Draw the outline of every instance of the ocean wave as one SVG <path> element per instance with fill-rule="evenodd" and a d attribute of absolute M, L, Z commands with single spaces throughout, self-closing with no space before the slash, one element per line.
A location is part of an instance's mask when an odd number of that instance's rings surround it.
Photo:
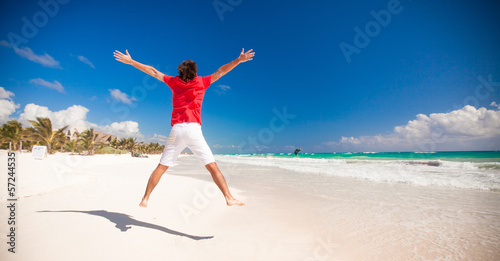
<path fill-rule="evenodd" d="M 483 163 L 478 163 L 477 165 L 479 169 L 494 170 L 500 170 L 500 163 L 496 162 L 487 162 Z"/>
<path fill-rule="evenodd" d="M 255 156 L 249 157 L 240 155 L 238 156 L 217 156 L 217 160 L 230 163 L 255 165 L 259 166 L 274 167 L 294 171 L 342 177 L 354 178 L 380 182 L 398 182 L 422 186 L 441 186 L 471 189 L 489 190 L 494 191 L 500 190 L 500 164 L 494 163 L 479 163 L 437 160 L 393 160 L 347 159 L 304 158 L 294 157 L 287 158 L 275 157 L 259 157 Z"/>
<path fill-rule="evenodd" d="M 442 167 L 447 168 L 456 169 L 471 170 L 475 170 L 479 169 L 478 167 L 478 163 L 468 162 L 463 162 L 445 161 L 439 161 L 442 162 Z"/>
<path fill-rule="evenodd" d="M 400 161 L 400 162 L 411 165 L 424 165 L 438 167 L 442 165 L 442 162 L 438 160 L 424 161 L 412 160 L 408 160 L 410 161 Z"/>

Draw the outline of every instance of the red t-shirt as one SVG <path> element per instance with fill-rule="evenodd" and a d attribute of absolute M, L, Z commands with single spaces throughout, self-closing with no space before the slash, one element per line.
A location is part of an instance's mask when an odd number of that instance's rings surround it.
<path fill-rule="evenodd" d="M 184 123 L 193 122 L 201 124 L 201 108 L 205 92 L 211 83 L 211 76 L 202 77 L 198 76 L 186 83 L 177 76 L 174 77 L 165 75 L 164 77 L 164 81 L 171 89 L 173 93 L 173 108 L 171 122 L 171 126 L 180 123 Z"/>

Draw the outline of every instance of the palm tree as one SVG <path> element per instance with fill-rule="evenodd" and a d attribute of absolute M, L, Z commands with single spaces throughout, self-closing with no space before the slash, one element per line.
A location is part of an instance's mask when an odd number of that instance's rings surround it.
<path fill-rule="evenodd" d="M 21 123 L 16 120 L 11 120 L 3 125 L 0 129 L 0 142 L 3 143 L 8 143 L 12 142 L 14 146 L 14 150 L 17 150 L 17 143 L 18 145 L 22 138 L 21 131 L 23 130 L 22 125 Z"/>
<path fill-rule="evenodd" d="M 158 154 L 162 153 L 164 146 L 159 144 L 160 143 L 155 143 L 155 149 L 154 151 L 157 155 Z"/>
<path fill-rule="evenodd" d="M 25 130 L 21 132 L 21 135 L 25 135 L 26 140 L 36 141 L 41 143 L 47 146 L 47 149 L 49 154 L 53 153 L 52 147 L 65 142 L 65 131 L 68 125 L 65 126 L 57 130 L 53 131 L 51 120 L 48 118 L 41 117 L 37 117 L 35 121 L 29 121 L 33 127 L 30 127 Z"/>
<path fill-rule="evenodd" d="M 146 150 L 146 146 L 145 144 L 141 142 L 142 143 L 139 143 L 136 147 L 138 151 L 140 154 L 144 154 Z"/>
<path fill-rule="evenodd" d="M 113 147 L 111 148 L 119 149 L 118 146 L 118 139 L 114 139 L 109 142 L 109 146 Z"/>
<path fill-rule="evenodd" d="M 157 143 L 150 142 L 148 145 L 148 153 L 153 154 L 157 154 L 162 152 L 161 146 Z"/>
<path fill-rule="evenodd" d="M 69 137 L 66 136 L 65 132 L 62 132 L 58 133 L 53 146 L 54 150 L 57 147 L 59 147 L 60 152 L 63 152 L 63 149 L 66 142 L 69 141 Z"/>
<path fill-rule="evenodd" d="M 138 143 L 136 142 L 136 138 L 129 138 L 125 139 L 125 149 L 129 151 L 129 152 L 133 152 L 137 147 Z"/>
<path fill-rule="evenodd" d="M 76 139 L 72 139 L 74 140 L 67 141 L 65 144 L 65 148 L 66 150 L 72 152 L 70 153 L 75 153 L 79 148 L 78 140 Z"/>
<path fill-rule="evenodd" d="M 83 148 L 88 150 L 90 151 L 90 155 L 93 155 L 94 153 L 95 145 L 99 144 L 100 143 L 96 141 L 96 137 L 99 135 L 95 133 L 94 132 L 93 128 L 83 131 L 79 136 L 79 140 L 82 145 Z"/>
<path fill-rule="evenodd" d="M 125 138 L 121 138 L 117 143 L 117 149 L 124 150 L 126 147 L 127 143 L 127 139 Z"/>
<path fill-rule="evenodd" d="M 92 153 L 92 144 L 91 140 L 85 139 L 80 138 L 77 142 L 80 146 L 84 151 L 88 151 L 89 154 Z"/>

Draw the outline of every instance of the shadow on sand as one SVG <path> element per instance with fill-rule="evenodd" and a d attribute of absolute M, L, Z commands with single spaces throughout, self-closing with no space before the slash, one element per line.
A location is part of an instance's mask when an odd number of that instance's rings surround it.
<path fill-rule="evenodd" d="M 163 232 L 168 233 L 173 235 L 182 236 L 195 240 L 211 239 L 213 236 L 200 237 L 187 234 L 173 230 L 157 225 L 136 220 L 130 216 L 122 213 L 113 212 L 109 212 L 105 210 L 101 210 L 81 211 L 73 210 L 51 211 L 46 210 L 44 211 L 39 211 L 37 212 L 50 213 L 81 213 L 103 217 L 116 224 L 115 227 L 119 229 L 123 232 L 126 232 L 129 228 L 130 230 L 132 225 L 144 227 L 158 230 Z"/>

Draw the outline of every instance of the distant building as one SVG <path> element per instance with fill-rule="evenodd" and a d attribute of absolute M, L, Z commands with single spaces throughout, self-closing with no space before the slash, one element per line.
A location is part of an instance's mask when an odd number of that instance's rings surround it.
<path fill-rule="evenodd" d="M 107 144 L 113 140 L 117 139 L 117 136 L 115 135 L 105 133 L 96 131 L 94 129 L 94 134 L 96 135 L 95 142 L 98 143 L 103 143 Z M 74 127 L 66 131 L 66 137 L 71 140 L 77 139 L 79 134 L 85 130 L 85 128 L 79 127 Z"/>
<path fill-rule="evenodd" d="M 94 131 L 95 134 L 97 134 L 95 141 L 99 143 L 106 143 L 106 144 L 112 141 L 117 139 L 117 137 L 118 136 L 105 133 Z"/>
<path fill-rule="evenodd" d="M 66 131 L 66 138 L 67 138 L 71 140 L 77 139 L 80 132 L 75 128 L 71 129 Z"/>

